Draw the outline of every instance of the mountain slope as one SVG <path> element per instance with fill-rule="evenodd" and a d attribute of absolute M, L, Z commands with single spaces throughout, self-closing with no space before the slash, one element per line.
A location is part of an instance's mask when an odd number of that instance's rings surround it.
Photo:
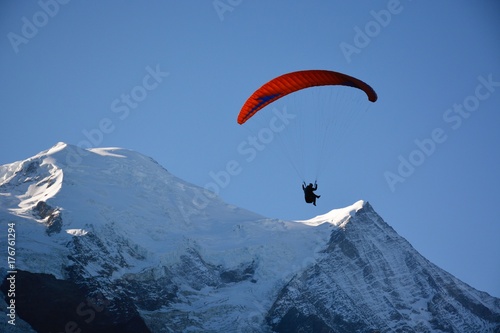
<path fill-rule="evenodd" d="M 65 323 L 72 322 L 86 332 L 112 331 L 157 332 L 360 332 L 500 332 L 500 300 L 473 289 L 426 260 L 376 214 L 369 204 L 362 201 L 307 221 L 286 221 L 270 219 L 225 203 L 212 193 L 176 178 L 150 158 L 129 150 L 113 148 L 83 150 L 60 142 L 55 146 L 29 159 L 0 167 L 0 224 L 15 223 L 17 286 L 30 293 L 18 292 L 17 321 L 40 332 L 63 331 Z M 65 305 L 49 297 L 31 297 L 37 288 L 53 295 L 69 295 Z M 60 319 L 49 322 L 39 320 L 61 306 L 69 309 Z M 6 239 L 0 239 L 0 247 L 7 248 Z M 7 283 L 5 279 L 1 289 L 6 294 Z M 6 253 L 2 252 L 0 260 L 7 262 Z M 0 325 L 11 329 L 10 325 L 0 320 Z M 30 296 L 30 303 L 21 301 Z"/>
<path fill-rule="evenodd" d="M 292 332 L 290 325 L 295 326 L 299 316 L 302 326 L 307 327 L 313 325 L 330 328 L 335 332 L 376 331 L 413 332 L 486 332 L 500 329 L 499 301 L 475 290 L 434 265 L 423 257 L 378 216 L 367 202 L 355 215 L 333 232 L 325 251 L 327 255 L 293 278 L 281 292 L 270 312 L 268 320 L 274 324 L 278 331 Z"/>

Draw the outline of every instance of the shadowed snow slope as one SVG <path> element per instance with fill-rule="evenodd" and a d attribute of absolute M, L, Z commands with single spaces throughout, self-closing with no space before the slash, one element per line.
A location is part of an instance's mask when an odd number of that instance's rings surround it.
<path fill-rule="evenodd" d="M 49 323 L 35 319 L 31 313 L 50 309 L 51 299 L 28 302 L 18 308 L 19 322 L 30 324 L 37 332 L 64 331 L 64 322 L 73 321 L 86 332 L 129 326 L 131 331 L 174 332 L 355 332 L 500 332 L 500 301 L 468 286 L 426 260 L 376 214 L 371 206 L 363 200 L 306 221 L 288 221 L 269 219 L 226 203 L 212 193 L 175 177 L 149 157 L 121 148 L 82 149 L 60 142 L 50 149 L 28 159 L 0 167 L 0 221 L 5 229 L 7 223 L 16 223 L 16 269 L 22 272 L 18 282 L 51 290 L 53 294 L 71 294 L 76 301 L 84 295 L 105 300 L 92 318 L 75 309 L 67 317 Z M 7 248 L 6 238 L 0 240 L 0 248 Z M 2 251 L 0 260 L 7 263 L 6 252 Z M 8 325 L 3 314 L 0 325 Z M 76 306 L 68 303 L 65 308 L 72 309 Z"/>

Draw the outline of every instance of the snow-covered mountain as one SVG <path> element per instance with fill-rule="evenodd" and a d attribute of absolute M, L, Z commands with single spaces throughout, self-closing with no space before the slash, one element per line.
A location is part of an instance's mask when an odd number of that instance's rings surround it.
<path fill-rule="evenodd" d="M 359 201 L 350 206 L 304 221 L 287 221 L 270 219 L 226 203 L 212 193 L 175 177 L 153 160 L 136 152 L 118 148 L 83 149 L 61 143 L 26 160 L 0 166 L 0 227 L 16 236 L 10 254 L 7 250 L 9 237 L 1 236 L 0 252 L 3 300 L 0 327 L 9 332 L 500 332 L 500 300 L 467 285 L 428 261 L 379 217 L 368 202 Z M 15 311 L 7 307 L 14 299 Z M 13 287 L 16 295 L 8 296 Z"/>

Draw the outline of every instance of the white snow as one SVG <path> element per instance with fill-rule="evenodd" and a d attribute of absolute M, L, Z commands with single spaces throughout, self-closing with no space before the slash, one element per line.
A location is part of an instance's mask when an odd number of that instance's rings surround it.
<path fill-rule="evenodd" d="M 66 233 L 75 236 L 84 236 L 89 232 L 83 229 L 65 229 Z"/>
<path fill-rule="evenodd" d="M 344 209 L 335 210 L 307 221 L 287 221 L 267 219 L 257 214 L 227 204 L 212 195 L 208 196 L 205 190 L 176 178 L 148 157 L 129 150 L 118 148 L 93 148 L 81 153 L 81 149 L 64 143 L 59 143 L 53 147 L 29 159 L 0 167 L 0 180 L 13 185 L 9 189 L 0 191 L 2 202 L 0 209 L 23 217 L 23 237 L 50 247 L 51 243 L 34 222 L 41 222 L 31 211 L 40 200 L 61 209 L 63 222 L 63 233 L 51 236 L 62 244 L 67 241 L 67 237 L 84 237 L 92 230 L 97 231 L 103 228 L 115 230 L 117 236 L 124 237 L 146 251 L 151 265 L 161 264 L 168 265 L 175 263 L 186 248 L 193 247 L 209 262 L 233 268 L 242 262 L 261 259 L 267 266 L 259 266 L 258 277 L 275 281 L 286 277 L 292 267 L 300 267 L 315 257 L 327 240 L 331 231 L 327 224 L 338 225 L 352 212 L 362 207 L 362 201 Z M 26 167 L 33 162 L 37 162 L 36 174 L 24 175 Z M 70 161 L 78 161 L 78 165 L 71 165 Z"/>
<path fill-rule="evenodd" d="M 362 200 L 357 201 L 357 202 L 350 206 L 343 208 L 331 210 L 331 211 L 325 214 L 316 216 L 316 217 L 306 220 L 298 220 L 297 222 L 313 226 L 317 226 L 325 223 L 329 223 L 336 226 L 341 226 L 347 221 L 349 217 L 354 216 L 356 212 L 363 208 L 365 202 Z"/>
<path fill-rule="evenodd" d="M 63 279 L 62 267 L 67 263 L 69 241 L 84 239 L 95 233 L 110 244 L 120 244 L 142 255 L 135 257 L 129 253 L 109 253 L 113 257 L 120 255 L 126 260 L 127 267 L 113 271 L 111 279 L 121 279 L 125 274 L 134 274 L 157 269 L 160 276 L 162 267 L 176 267 L 189 249 L 194 249 L 206 263 L 229 270 L 244 264 L 257 263 L 251 280 L 193 291 L 189 285 L 180 283 L 182 300 L 164 311 L 165 317 L 172 309 L 195 314 L 227 311 L 224 316 L 219 313 L 209 318 L 220 318 L 221 322 L 209 323 L 215 331 L 240 325 L 247 328 L 262 321 L 276 295 L 294 276 L 310 267 L 325 255 L 324 250 L 334 228 L 345 228 L 351 219 L 366 203 L 361 200 L 347 207 L 334 210 L 307 220 L 289 221 L 270 219 L 228 204 L 201 188 L 176 178 L 150 158 L 135 152 L 119 148 L 98 148 L 82 151 L 78 148 L 64 143 L 59 144 L 26 160 L 0 166 L 0 220 L 16 222 L 16 266 L 21 269 L 52 274 Z M 386 235 L 374 228 L 358 234 L 363 236 L 356 244 L 368 262 L 380 260 L 396 272 L 405 265 L 398 253 L 401 241 L 387 242 Z M 357 265 L 338 250 L 339 262 L 346 259 L 346 263 L 336 268 L 336 283 L 347 288 L 366 288 L 357 294 L 368 295 L 388 278 L 384 275 L 372 274 L 371 286 L 348 273 L 355 271 Z M 62 232 L 48 236 L 43 222 L 32 211 L 39 201 L 44 201 L 62 214 Z M 416 303 L 417 308 L 402 314 L 423 325 L 427 319 L 425 310 L 427 299 Z M 403 285 L 412 285 L 412 277 L 403 271 L 390 278 L 397 279 Z M 371 258 L 380 244 L 394 249 L 383 252 L 384 258 Z M 100 269 L 94 262 L 86 266 L 87 274 L 97 275 Z M 400 292 L 404 299 L 412 300 L 411 288 L 404 288 Z M 153 313 L 142 311 L 144 317 L 162 316 L 161 311 Z M 0 247 L 7 248 L 4 237 L 0 242 Z M 108 250 L 120 251 L 119 247 L 109 246 Z"/>
<path fill-rule="evenodd" d="M 120 150 L 120 148 L 93 148 L 88 150 L 99 155 L 104 156 L 108 156 L 125 158 L 126 156 L 114 153 L 112 152 L 115 151 Z"/>
<path fill-rule="evenodd" d="M 259 262 L 254 277 L 261 282 L 257 284 L 250 282 L 215 293 L 207 288 L 203 303 L 196 306 L 208 309 L 212 303 L 236 303 L 249 311 L 261 314 L 270 304 L 261 304 L 298 270 L 304 268 L 320 256 L 333 227 L 345 221 L 352 213 L 362 207 L 362 201 L 343 209 L 339 209 L 306 221 L 287 221 L 264 218 L 257 214 L 227 204 L 213 195 L 207 196 L 205 190 L 176 178 L 151 159 L 133 151 L 117 148 L 90 149 L 77 156 L 78 148 L 60 142 L 50 149 L 24 161 L 1 167 L 0 179 L 7 183 L 14 177 L 21 183 L 0 192 L 3 199 L 13 193 L 18 200 L 2 200 L 1 211 L 14 213 L 23 219 L 18 222 L 20 244 L 33 244 L 21 250 L 25 254 L 18 257 L 18 265 L 36 271 L 48 272 L 60 277 L 60 270 L 65 258 L 63 246 L 54 251 L 54 244 L 66 244 L 71 237 L 86 237 L 90 232 L 105 233 L 111 242 L 125 240 L 147 254 L 145 260 L 129 259 L 130 270 L 114 272 L 113 278 L 120 278 L 123 273 L 137 272 L 148 267 L 167 266 L 175 265 L 188 248 L 194 248 L 206 262 L 231 269 L 243 263 Z M 44 232 L 44 227 L 31 211 L 40 200 L 61 210 L 63 222 L 63 232 L 49 236 Z M 35 161 L 39 162 L 36 174 L 23 176 L 22 168 Z M 67 162 L 80 161 L 76 166 Z M 91 274 L 93 267 L 86 267 Z"/>

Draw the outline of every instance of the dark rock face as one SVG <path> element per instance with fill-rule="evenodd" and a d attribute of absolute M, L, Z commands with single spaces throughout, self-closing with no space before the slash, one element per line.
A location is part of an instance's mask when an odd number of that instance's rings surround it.
<path fill-rule="evenodd" d="M 150 332 L 137 312 L 131 313 L 126 317 L 118 315 L 113 310 L 116 306 L 99 292 L 92 292 L 70 281 L 60 280 L 49 274 L 32 273 L 19 270 L 16 275 L 16 310 L 19 317 L 30 324 L 36 332 L 42 333 L 57 332 L 87 332 L 91 333 L 114 332 L 128 332 L 132 333 L 139 332 Z M 8 288 L 8 281 L 4 280 L 1 287 L 2 292 L 6 295 Z"/>
<path fill-rule="evenodd" d="M 113 284 L 110 288 L 112 290 L 123 290 L 124 293 L 122 297 L 132 300 L 137 309 L 148 311 L 154 311 L 159 309 L 163 306 L 166 306 L 177 299 L 178 286 L 172 281 L 170 272 L 164 268 L 160 272 L 153 270 L 149 270 L 136 275 L 127 276 Z"/>
<path fill-rule="evenodd" d="M 305 315 L 296 308 L 292 306 L 288 311 L 274 328 L 274 331 L 278 333 L 335 333 L 322 319 L 315 315 Z"/>
<path fill-rule="evenodd" d="M 37 160 L 33 161 L 32 161 L 23 167 L 22 172 L 23 176 L 29 176 L 34 175 L 40 166 L 40 162 Z"/>
<path fill-rule="evenodd" d="M 39 201 L 33 209 L 35 213 L 39 217 L 43 219 L 47 218 L 45 224 L 47 227 L 46 232 L 49 236 L 54 233 L 60 233 L 62 228 L 63 222 L 60 210 L 52 207 L 43 201 Z"/>
<path fill-rule="evenodd" d="M 235 283 L 244 281 L 250 279 L 253 283 L 257 282 L 251 278 L 254 276 L 256 266 L 255 261 L 247 264 L 245 263 L 234 269 L 222 271 L 220 274 L 221 282 L 226 283 Z"/>

